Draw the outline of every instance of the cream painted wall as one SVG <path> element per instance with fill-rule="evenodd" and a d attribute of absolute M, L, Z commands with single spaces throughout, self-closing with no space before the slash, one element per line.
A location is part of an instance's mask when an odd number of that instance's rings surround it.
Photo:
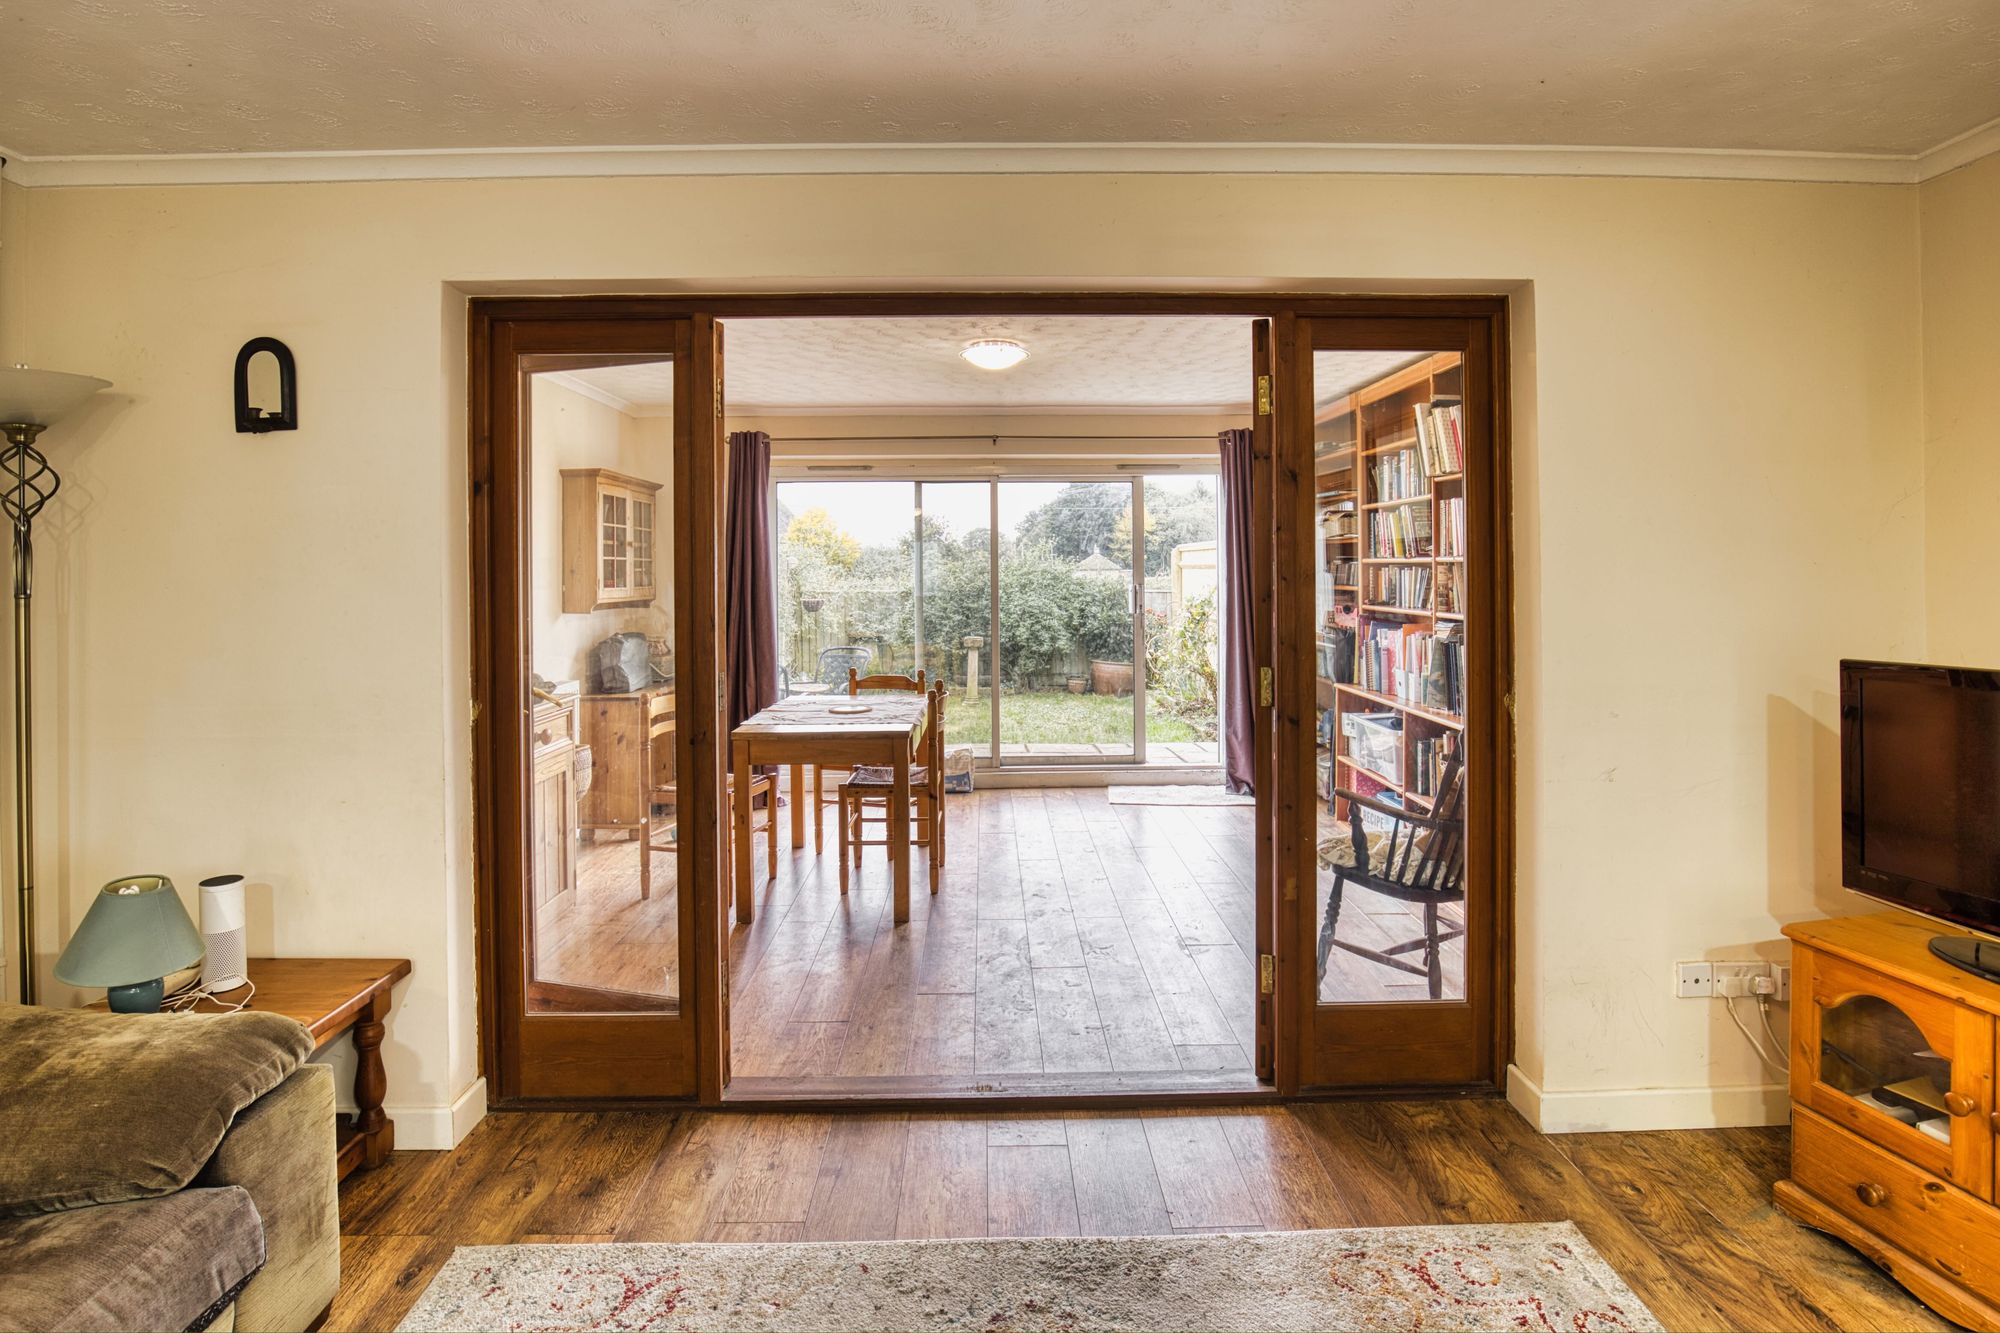
<path fill-rule="evenodd" d="M 539 375 L 531 380 L 531 533 L 530 574 L 533 615 L 533 669 L 553 681 L 578 680 L 590 691 L 588 655 L 593 646 L 612 633 L 632 631 L 672 638 L 672 423 L 670 417 L 634 417 Z M 572 613 L 562 611 L 563 536 L 561 525 L 561 470 L 598 466 L 661 485 L 657 507 L 656 564 L 662 594 L 651 607 Z"/>
<path fill-rule="evenodd" d="M 2000 156 L 1990 156 L 1920 186 L 1923 269 L 1923 342 L 1926 444 L 1926 582 L 1929 653 L 1933 660 L 1975 667 L 2000 667 L 2000 603 L 1992 589 L 2000 565 L 2000 399 L 1994 388 L 2000 377 Z"/>
<path fill-rule="evenodd" d="M 36 262 L 3 261 L 0 355 L 109 375 L 116 394 L 47 442 L 73 484 L 49 531 L 42 627 L 46 958 L 100 880 L 143 864 L 187 879 L 228 866 L 265 883 L 259 942 L 290 951 L 410 954 L 417 961 L 388 1040 L 392 1105 L 445 1107 L 475 1078 L 466 685 L 462 290 L 501 288 L 1161 285 L 1511 291 L 1515 298 L 1519 804 L 1519 1069 L 1554 1121 L 1693 1122 L 1768 1114 L 1767 1076 L 1714 1007 L 1670 998 L 1673 961 L 1771 945 L 1782 922 L 1852 906 L 1836 889 L 1833 661 L 1842 654 L 1920 655 L 1924 647 L 1917 196 L 1910 188 L 1699 181 L 1422 177 L 901 177 L 510 181 L 7 191 L 5 256 L 31 242 Z M 226 374 L 236 345 L 258 333 L 284 337 L 300 356 L 303 430 L 254 440 L 229 429 Z"/>

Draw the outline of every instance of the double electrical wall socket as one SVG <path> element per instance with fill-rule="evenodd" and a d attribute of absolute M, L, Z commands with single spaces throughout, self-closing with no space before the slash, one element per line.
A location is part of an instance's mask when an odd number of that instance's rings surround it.
<path fill-rule="evenodd" d="M 1714 994 L 1714 965 L 1707 962 L 1683 962 L 1676 965 L 1676 993 L 1679 998 L 1711 998 Z"/>

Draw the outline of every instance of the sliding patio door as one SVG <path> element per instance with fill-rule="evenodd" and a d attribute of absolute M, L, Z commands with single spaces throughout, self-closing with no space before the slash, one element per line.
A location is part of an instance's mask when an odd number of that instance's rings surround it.
<path fill-rule="evenodd" d="M 1108 479 L 779 479 L 774 488 L 774 557 L 782 690 L 790 695 L 840 690 L 849 668 L 909 674 L 919 669 L 948 688 L 946 740 L 982 766 L 1124 765 L 1151 762 L 1201 767 L 1219 764 L 1217 701 L 1219 658 L 1217 482 L 1211 474 L 1160 468 Z"/>
<path fill-rule="evenodd" d="M 1139 613 L 1144 593 L 1142 494 L 1136 477 L 1109 481 L 1001 480 L 995 483 L 997 560 L 993 630 L 997 651 L 998 689 L 993 703 L 1002 765 L 1124 764 L 1144 761 L 1144 632 Z"/>

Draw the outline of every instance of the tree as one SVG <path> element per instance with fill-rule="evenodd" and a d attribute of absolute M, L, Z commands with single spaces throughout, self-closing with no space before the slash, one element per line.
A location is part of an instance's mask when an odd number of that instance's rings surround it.
<path fill-rule="evenodd" d="M 1073 563 L 1101 550 L 1116 559 L 1120 550 L 1129 550 L 1130 487 L 1114 483 L 1071 483 L 1021 520 L 1015 533 L 1021 548 L 1038 545 Z M 1113 534 L 1122 515 L 1126 523 L 1126 545 L 1120 549 Z"/>
<path fill-rule="evenodd" d="M 852 569 L 863 553 L 859 541 L 839 528 L 824 508 L 815 506 L 797 515 L 783 529 L 783 542 L 800 550 L 818 554 L 827 566 L 844 571 Z"/>
<path fill-rule="evenodd" d="M 1161 574 L 1170 571 L 1172 549 L 1182 544 L 1216 540 L 1216 497 L 1208 481 L 1202 479 L 1189 489 L 1150 487 L 1146 495 L 1144 545 L 1146 574 Z M 1112 548 L 1122 560 L 1122 553 L 1130 550 L 1131 524 L 1129 508 L 1120 515 L 1111 538 Z"/>

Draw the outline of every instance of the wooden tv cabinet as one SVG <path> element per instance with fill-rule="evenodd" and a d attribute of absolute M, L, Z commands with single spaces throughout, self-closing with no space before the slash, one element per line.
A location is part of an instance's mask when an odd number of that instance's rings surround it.
<path fill-rule="evenodd" d="M 1930 955 L 1927 941 L 1949 928 L 1894 912 L 1798 924 L 1784 931 L 1794 941 L 1790 1084 L 1794 1133 L 1791 1177 L 1775 1185 L 1775 1203 L 1791 1216 L 1850 1243 L 1936 1312 L 1973 1329 L 2000 1329 L 2000 1184 L 1996 1180 L 1996 1139 L 2000 1139 L 2000 1114 L 1995 1101 L 1996 1040 L 2000 1038 L 2000 986 Z"/>

